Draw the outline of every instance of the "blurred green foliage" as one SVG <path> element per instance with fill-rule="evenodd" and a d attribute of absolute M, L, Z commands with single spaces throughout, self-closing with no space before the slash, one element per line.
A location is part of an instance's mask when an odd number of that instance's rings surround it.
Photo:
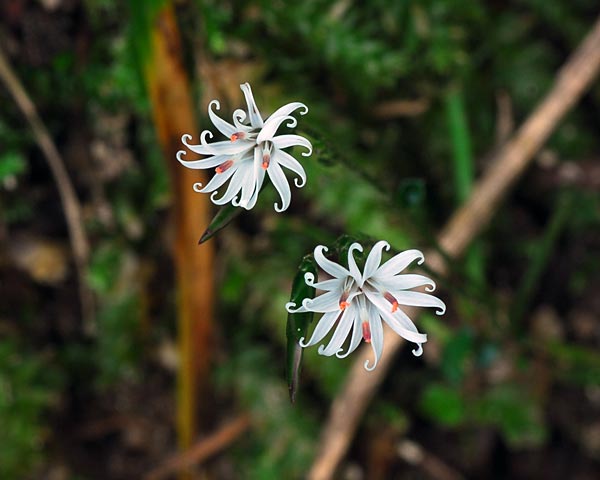
<path fill-rule="evenodd" d="M 22 478 L 37 467 L 42 456 L 49 432 L 46 422 L 51 408 L 57 404 L 64 379 L 60 371 L 50 362 L 46 355 L 23 349 L 23 345 L 11 338 L 0 338 L 0 478 Z"/>

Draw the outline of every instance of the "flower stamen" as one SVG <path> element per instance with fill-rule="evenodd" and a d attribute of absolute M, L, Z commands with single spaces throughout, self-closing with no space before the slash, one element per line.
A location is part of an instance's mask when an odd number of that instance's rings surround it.
<path fill-rule="evenodd" d="M 363 338 L 366 343 L 370 343 L 371 341 L 371 331 L 369 322 L 366 320 L 362 322 L 362 330 Z"/>
<path fill-rule="evenodd" d="M 234 142 L 239 139 L 244 139 L 245 137 L 245 133 L 243 132 L 236 132 L 232 134 L 230 138 L 231 142 Z"/>
<path fill-rule="evenodd" d="M 233 164 L 234 163 L 233 160 L 229 159 L 224 162 L 214 169 L 217 174 L 220 174 L 224 172 L 230 168 Z"/>
<path fill-rule="evenodd" d="M 397 300 L 391 293 L 385 291 L 384 296 L 384 297 L 392 306 L 391 312 L 393 313 L 397 311 L 399 304 Z"/>
<path fill-rule="evenodd" d="M 270 164 L 270 155 L 267 153 L 266 152 L 263 156 L 262 168 L 265 170 L 267 170 Z"/>

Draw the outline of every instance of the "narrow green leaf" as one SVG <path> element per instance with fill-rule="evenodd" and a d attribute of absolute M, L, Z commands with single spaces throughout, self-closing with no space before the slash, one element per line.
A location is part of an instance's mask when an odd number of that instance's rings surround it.
<path fill-rule="evenodd" d="M 236 217 L 242 212 L 242 208 L 236 207 L 230 204 L 225 204 L 218 212 L 213 219 L 210 224 L 202 235 L 198 243 L 201 244 L 213 237 L 215 234 L 226 226 Z"/>
<path fill-rule="evenodd" d="M 314 317 L 313 311 L 304 313 L 292 313 L 288 314 L 286 330 L 287 343 L 286 370 L 290 398 L 290 402 L 294 403 L 298 387 L 303 351 L 298 342 L 302 337 L 306 337 L 308 328 Z M 298 270 L 293 282 L 290 301 L 299 306 L 305 298 L 313 298 L 316 290 L 305 283 L 305 273 L 311 273 L 317 277 L 317 266 L 312 254 L 304 256 L 300 264 Z"/>

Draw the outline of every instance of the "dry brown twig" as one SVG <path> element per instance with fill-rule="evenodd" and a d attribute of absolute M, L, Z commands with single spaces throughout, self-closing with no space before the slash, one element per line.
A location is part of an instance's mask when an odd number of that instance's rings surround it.
<path fill-rule="evenodd" d="M 161 480 L 171 475 L 199 464 L 225 448 L 242 435 L 250 427 L 250 418 L 247 414 L 243 414 L 235 419 L 230 421 L 221 427 L 219 430 L 208 437 L 199 441 L 189 449 L 182 453 L 176 454 L 170 457 L 161 465 L 147 474 L 143 480 Z"/>
<path fill-rule="evenodd" d="M 440 247 L 451 259 L 460 256 L 475 237 L 488 223 L 501 201 L 531 161 L 534 154 L 545 142 L 560 120 L 588 88 L 600 69 L 600 17 L 583 41 L 559 72 L 550 92 L 515 134 L 494 157 L 491 167 L 477 184 L 470 198 L 449 220 L 437 238 Z M 340 462 L 346 453 L 365 410 L 392 363 L 393 358 L 404 344 L 401 338 L 385 329 L 385 349 L 377 368 L 372 372 L 367 372 L 362 365 L 371 355 L 370 348 L 366 347 L 360 350 L 341 390 L 333 401 L 328 419 L 325 424 L 317 451 L 317 456 L 308 474 L 309 480 L 327 480 L 332 478 Z M 430 251 L 427 255 L 429 267 L 441 275 L 445 273 L 446 265 L 442 256 Z M 406 309 L 409 316 L 417 315 L 416 309 Z"/>
<path fill-rule="evenodd" d="M 47 161 L 59 192 L 65 215 L 70 241 L 78 276 L 79 292 L 85 331 L 91 333 L 94 329 L 94 310 L 92 294 L 86 286 L 85 277 L 89 254 L 89 243 L 83 225 L 81 207 L 63 160 L 47 129 L 41 119 L 33 102 L 11 67 L 4 53 L 0 47 L 0 78 L 29 123 L 35 138 Z"/>

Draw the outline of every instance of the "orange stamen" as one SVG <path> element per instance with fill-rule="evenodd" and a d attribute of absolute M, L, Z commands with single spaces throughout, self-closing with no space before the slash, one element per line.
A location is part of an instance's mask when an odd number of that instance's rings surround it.
<path fill-rule="evenodd" d="M 244 133 L 242 132 L 235 132 L 237 133 L 233 133 L 230 138 L 231 142 L 234 142 L 239 139 L 244 138 Z"/>
<path fill-rule="evenodd" d="M 217 174 L 220 174 L 224 172 L 230 168 L 233 164 L 233 160 L 227 160 L 214 169 Z"/>
<path fill-rule="evenodd" d="M 388 302 L 392 304 L 392 307 L 391 312 L 393 313 L 397 311 L 398 309 L 399 304 L 398 302 L 393 295 L 388 292 L 384 292 L 384 297 Z"/>
<path fill-rule="evenodd" d="M 371 334 L 370 325 L 368 321 L 364 321 L 362 324 L 362 328 L 363 338 L 367 344 L 371 342 Z"/>
<path fill-rule="evenodd" d="M 267 169 L 268 169 L 270 162 L 270 155 L 268 154 L 264 154 L 263 157 L 262 168 L 266 170 Z"/>
<path fill-rule="evenodd" d="M 341 301 L 339 304 L 340 308 L 342 311 L 350 305 L 350 303 L 345 301 Z"/>

